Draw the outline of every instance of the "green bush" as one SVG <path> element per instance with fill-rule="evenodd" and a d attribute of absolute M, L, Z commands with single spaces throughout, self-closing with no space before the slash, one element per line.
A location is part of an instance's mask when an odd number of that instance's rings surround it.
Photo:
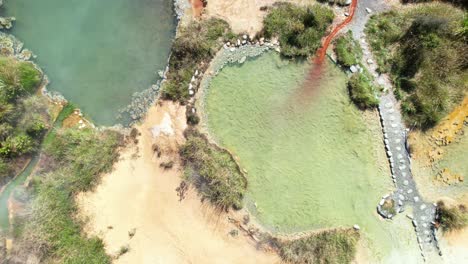
<path fill-rule="evenodd" d="M 284 260 L 289 263 L 351 263 L 356 253 L 356 245 L 360 237 L 359 233 L 353 230 L 332 230 L 310 235 L 306 237 L 293 240 L 283 241 L 277 241 L 280 256 Z"/>
<path fill-rule="evenodd" d="M 299 56 L 307 56 L 313 54 L 321 46 L 321 39 L 324 35 L 327 28 L 332 22 L 334 17 L 332 10 L 326 7 L 319 5 L 315 5 L 306 7 L 302 7 L 289 3 L 277 3 L 264 20 L 264 26 L 263 33 L 267 38 L 278 37 L 281 44 L 281 54 L 288 57 Z"/>
<path fill-rule="evenodd" d="M 19 75 L 19 80 L 20 84 L 27 92 L 32 93 L 36 90 L 42 79 L 42 75 L 40 71 L 36 69 L 32 63 L 28 62 L 21 62 L 18 67 Z"/>
<path fill-rule="evenodd" d="M 204 61 L 206 65 L 222 45 L 221 39 L 233 37 L 227 22 L 219 19 L 212 18 L 201 22 L 195 22 L 186 27 L 181 29 L 179 35 L 175 40 L 172 47 L 172 52 L 169 64 L 169 69 L 166 82 L 164 83 L 161 94 L 163 98 L 184 103 L 190 98 L 188 89 L 192 76 L 199 65 Z"/>
<path fill-rule="evenodd" d="M 186 130 L 186 143 L 180 148 L 180 154 L 186 167 L 188 180 L 194 183 L 197 188 L 201 191 L 202 195 L 210 200 L 214 204 L 222 209 L 226 209 L 232 207 L 236 209 L 242 208 L 242 201 L 247 185 L 247 181 L 241 173 L 240 169 L 229 153 L 210 144 L 204 136 L 195 130 Z"/>
<path fill-rule="evenodd" d="M 102 241 L 95 237 L 88 238 L 82 232 L 82 223 L 76 217 L 77 210 L 74 198 L 78 192 L 87 191 L 93 188 L 98 181 L 101 174 L 109 171 L 118 156 L 117 148 L 121 143 L 122 137 L 119 133 L 111 131 L 98 132 L 90 129 L 79 130 L 74 128 L 65 130 L 58 130 L 55 137 L 44 145 L 44 153 L 49 157 L 46 171 L 39 177 L 34 177 L 34 198 L 31 203 L 32 212 L 27 220 L 18 240 L 31 246 L 35 252 L 42 252 L 41 260 L 45 263 L 111 263 L 111 258 L 106 255 Z"/>
<path fill-rule="evenodd" d="M 465 207 L 462 205 L 451 207 L 446 206 L 441 200 L 437 204 L 437 212 L 438 222 L 440 226 L 444 232 L 460 230 L 464 228 L 468 225 L 468 213 Z"/>
<path fill-rule="evenodd" d="M 378 100 L 376 97 L 374 89 L 370 78 L 364 74 L 360 73 L 354 73 L 348 82 L 348 88 L 350 95 L 351 99 L 359 108 L 363 109 L 375 107 L 378 105 Z"/>
<path fill-rule="evenodd" d="M 467 68 L 468 60 L 467 54 L 468 46 L 465 35 L 465 23 L 466 17 L 462 11 L 450 5 L 444 4 L 432 4 L 430 5 L 419 5 L 402 12 L 393 11 L 377 15 L 372 17 L 366 27 L 366 33 L 378 63 L 380 71 L 389 73 L 394 81 L 396 92 L 402 104 L 403 115 L 407 124 L 413 127 L 424 129 L 432 127 L 457 104 L 461 101 L 464 95 L 468 90 L 466 83 L 468 76 Z"/>
<path fill-rule="evenodd" d="M 356 65 L 361 61 L 362 57 L 362 50 L 359 44 L 353 37 L 351 30 L 347 34 L 343 35 L 336 39 L 335 44 L 335 51 L 337 58 L 337 62 L 342 65 L 346 67 L 350 67 L 352 65 Z"/>

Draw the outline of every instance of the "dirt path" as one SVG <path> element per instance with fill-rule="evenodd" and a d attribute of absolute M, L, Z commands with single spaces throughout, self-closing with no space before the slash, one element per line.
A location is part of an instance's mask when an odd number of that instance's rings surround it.
<path fill-rule="evenodd" d="M 164 171 L 159 165 L 160 161 L 174 160 L 176 148 L 183 140 L 182 132 L 185 126 L 185 108 L 171 103 L 165 103 L 161 106 L 152 107 L 142 125 L 137 127 L 141 133 L 137 146 L 139 150 L 136 156 L 136 146 L 128 148 L 122 152 L 122 157 L 114 166 L 114 172 L 103 176 L 102 182 L 94 192 L 81 194 L 77 199 L 82 212 L 90 219 L 86 229 L 89 234 L 96 234 L 103 238 L 108 254 L 115 254 L 123 246 L 129 245 L 129 251 L 114 262 L 117 263 L 279 263 L 276 254 L 257 251 L 250 240 L 239 232 L 239 237 L 232 237 L 227 233 L 235 227 L 228 222 L 226 214 L 217 212 L 208 204 L 202 204 L 194 191 L 189 189 L 185 199 L 180 202 L 175 190 L 180 184 L 181 171 L 177 165 L 172 169 Z M 163 152 L 160 158 L 156 157 L 151 147 L 157 141 Z M 135 229 L 135 234 L 131 239 L 128 233 Z M 159 130 L 161 134 L 154 138 Z M 157 124 L 159 129 L 153 129 Z"/>

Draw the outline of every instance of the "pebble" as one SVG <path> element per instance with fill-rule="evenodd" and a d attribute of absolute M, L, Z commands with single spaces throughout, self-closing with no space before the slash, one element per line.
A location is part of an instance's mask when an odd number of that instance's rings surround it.
<path fill-rule="evenodd" d="M 416 196 L 413 198 L 415 202 L 418 202 L 419 201 L 419 197 Z"/>
<path fill-rule="evenodd" d="M 355 224 L 354 226 L 353 224 L 353 228 L 356 230 L 360 230 L 360 229 L 359 225 Z"/>

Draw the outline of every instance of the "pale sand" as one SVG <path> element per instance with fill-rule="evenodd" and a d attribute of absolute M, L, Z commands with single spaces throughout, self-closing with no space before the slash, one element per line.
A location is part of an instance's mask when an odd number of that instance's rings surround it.
<path fill-rule="evenodd" d="M 441 240 L 441 247 L 444 254 L 443 258 L 445 263 L 455 264 L 462 263 L 468 263 L 468 227 L 460 231 L 455 231 L 444 235 Z"/>
<path fill-rule="evenodd" d="M 264 6 L 270 6 L 279 0 L 232 0 L 228 1 L 224 0 L 209 0 L 205 12 L 208 17 L 216 17 L 224 19 L 228 22 L 235 33 L 245 33 L 253 35 L 261 30 L 263 26 L 263 18 L 268 13 L 259 9 Z M 284 0 L 284 2 L 292 2 L 303 5 L 315 3 L 317 1 L 311 0 Z"/>
<path fill-rule="evenodd" d="M 123 150 L 121 158 L 114 166 L 113 172 L 102 177 L 102 182 L 94 192 L 81 194 L 76 198 L 83 215 L 89 217 L 89 221 L 85 229 L 88 234 L 97 235 L 103 239 L 108 253 L 114 255 L 123 245 L 129 245 L 130 251 L 117 259 L 114 263 L 277 263 L 281 262 L 276 254 L 256 250 L 252 241 L 240 232 L 238 237 L 234 238 L 227 234 L 235 226 L 228 222 L 226 214 L 217 212 L 207 203 L 202 204 L 194 189 L 189 191 L 184 200 L 180 202 L 175 190 L 181 182 L 181 173 L 179 165 L 175 165 L 173 169 L 165 171 L 159 167 L 159 162 L 177 158 L 175 147 L 183 141 L 182 131 L 185 127 L 185 107 L 181 107 L 169 102 L 165 102 L 160 106 L 152 107 L 143 123 L 137 127 L 142 134 L 137 147 L 133 146 Z M 169 136 L 162 134 L 158 137 L 158 144 L 162 145 L 163 153 L 160 159 L 153 155 L 152 146 L 154 140 L 150 129 L 157 125 L 161 125 L 166 114 L 170 116 L 174 134 Z M 133 229 L 137 229 L 134 237 L 130 239 L 128 232 Z M 139 151 L 137 157 L 135 153 L 138 146 Z M 164 126 L 168 124 L 166 119 Z"/>

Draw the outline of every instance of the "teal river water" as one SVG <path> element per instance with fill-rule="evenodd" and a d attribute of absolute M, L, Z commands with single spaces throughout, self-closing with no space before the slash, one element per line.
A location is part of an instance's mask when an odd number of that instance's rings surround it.
<path fill-rule="evenodd" d="M 33 51 L 39 57 L 35 60 L 47 74 L 51 82 L 47 89 L 59 92 L 76 104 L 98 124 L 111 125 L 116 123 L 116 112 L 130 103 L 132 94 L 146 89 L 159 78 L 156 71 L 165 69 L 175 31 L 176 23 L 171 0 L 46 0 L 6 0 L 0 14 L 2 15 L 15 16 L 17 20 L 11 32 L 25 43 L 25 47 Z"/>

